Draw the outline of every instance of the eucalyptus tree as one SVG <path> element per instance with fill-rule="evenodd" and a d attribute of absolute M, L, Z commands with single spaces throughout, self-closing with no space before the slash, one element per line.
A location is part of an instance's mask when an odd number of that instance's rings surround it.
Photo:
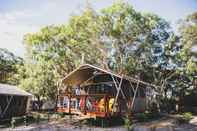
<path fill-rule="evenodd" d="M 181 47 L 180 52 L 181 53 L 177 54 L 177 62 L 178 60 L 180 64 L 181 63 L 179 67 L 180 67 L 178 71 L 179 71 L 179 73 L 187 78 L 187 83 L 186 83 L 181 87 L 183 87 L 182 91 L 183 95 L 186 95 L 192 93 L 197 93 L 196 88 L 197 90 L 197 12 L 194 12 L 194 13 L 186 17 L 188 18 L 184 19 L 180 25 L 179 29 L 180 33 L 180 39 Z"/>
<path fill-rule="evenodd" d="M 0 82 L 3 83 L 17 84 L 18 82 L 18 80 L 14 78 L 14 75 L 17 71 L 17 65 L 19 65 L 23 63 L 23 62 L 22 58 L 16 56 L 12 53 L 6 49 L 4 49 L 0 48 Z"/>
<path fill-rule="evenodd" d="M 190 15 L 184 20 L 179 29 L 180 30 L 181 40 L 182 47 L 180 55 L 180 59 L 182 60 L 184 69 L 186 74 L 193 76 L 193 77 L 197 77 L 197 12 L 194 13 Z"/>
<path fill-rule="evenodd" d="M 169 25 L 165 20 L 156 15 L 136 12 L 130 4 L 123 2 L 117 2 L 111 6 L 103 9 L 99 12 L 95 11 L 90 7 L 86 8 L 81 14 L 73 16 L 72 15 L 67 24 L 56 26 L 55 25 L 44 27 L 39 31 L 34 33 L 28 34 L 24 37 L 24 41 L 27 51 L 26 65 L 27 64 L 33 65 L 32 69 L 25 65 L 25 70 L 34 70 L 26 75 L 25 79 L 33 83 L 35 76 L 30 74 L 37 70 L 34 66 L 38 63 L 38 65 L 47 65 L 45 70 L 53 70 L 54 76 L 57 80 L 63 77 L 83 62 L 96 65 L 120 74 L 126 74 L 132 76 L 139 76 L 139 78 L 159 85 L 163 84 L 164 79 L 169 75 L 163 75 L 163 72 L 169 63 L 169 59 L 165 53 L 165 45 L 169 45 L 169 38 L 171 38 L 173 34 Z M 34 87 L 39 88 L 39 86 L 29 86 L 25 84 L 21 84 L 25 87 L 34 89 Z M 37 78 L 43 75 L 36 75 Z M 54 84 L 54 88 L 58 87 Z M 41 84 L 45 86 L 45 83 Z"/>

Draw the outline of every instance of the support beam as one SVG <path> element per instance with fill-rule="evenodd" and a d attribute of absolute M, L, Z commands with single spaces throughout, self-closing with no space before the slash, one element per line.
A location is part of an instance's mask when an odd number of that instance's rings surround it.
<path fill-rule="evenodd" d="M 1 105 L 0 106 L 0 118 L 1 118 L 3 111 Z"/>
<path fill-rule="evenodd" d="M 132 88 L 133 92 L 135 92 L 135 90 L 133 84 L 132 85 L 131 81 L 129 81 L 130 85 Z"/>
<path fill-rule="evenodd" d="M 13 95 L 12 97 L 11 95 L 9 100 L 7 95 L 7 105 L 0 115 L 2 118 L 4 116 L 8 109 L 13 98 Z"/>
<path fill-rule="evenodd" d="M 117 85 L 115 80 L 113 76 L 112 77 L 113 81 L 114 81 L 117 92 L 114 102 L 112 112 L 114 112 L 115 108 L 116 103 L 117 105 L 117 98 L 118 100 L 119 93 L 121 89 L 123 79 L 123 75 L 121 78 L 121 80 L 119 84 L 120 85 Z"/>
<path fill-rule="evenodd" d="M 82 83 L 80 84 L 83 85 L 84 85 L 89 81 L 95 77 L 94 75 L 92 76 Z"/>
<path fill-rule="evenodd" d="M 69 114 L 71 114 L 71 96 L 70 93 L 68 97 L 69 99 L 69 105 L 68 106 L 69 110 Z"/>
<path fill-rule="evenodd" d="M 126 80 L 127 79 L 129 81 L 131 81 L 137 83 L 138 82 L 144 85 L 152 87 L 154 89 L 160 88 L 160 86 L 156 86 L 156 85 L 145 82 L 131 77 L 129 76 L 124 76 Z"/>
<path fill-rule="evenodd" d="M 126 100 L 126 97 L 122 90 L 122 88 L 120 91 L 124 99 Z M 116 80 L 118 84 L 121 84 L 117 81 L 119 80 Z M 124 78 L 122 75 L 122 80 Z"/>
<path fill-rule="evenodd" d="M 115 85 L 115 86 L 117 90 L 120 84 L 117 79 L 116 81 L 113 75 L 111 75 L 113 82 Z M 126 100 L 126 98 L 121 88 L 120 91 L 124 99 Z M 123 76 L 122 74 L 121 81 L 123 80 Z"/>
<path fill-rule="evenodd" d="M 136 87 L 132 101 L 131 106 L 131 111 L 134 105 L 135 100 L 137 93 L 139 85 L 139 80 L 137 83 L 137 87 Z"/>

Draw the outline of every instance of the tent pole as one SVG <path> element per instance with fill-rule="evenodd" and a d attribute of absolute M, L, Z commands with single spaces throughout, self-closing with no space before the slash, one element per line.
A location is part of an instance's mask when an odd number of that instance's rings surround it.
<path fill-rule="evenodd" d="M 135 90 L 133 84 L 132 85 L 131 81 L 129 81 L 130 85 L 132 88 L 133 92 L 135 92 Z"/>
<path fill-rule="evenodd" d="M 8 104 L 4 110 L 2 114 L 2 118 L 4 116 L 8 109 L 8 107 L 9 107 L 12 100 L 13 96 L 10 96 L 10 97 L 9 101 L 7 98 L 7 102 Z M 8 96 L 7 95 L 7 97 L 8 97 Z"/>
<path fill-rule="evenodd" d="M 117 92 L 114 102 L 113 106 L 113 110 L 112 111 L 114 112 L 115 105 L 116 105 L 119 94 L 119 92 L 120 92 L 123 79 L 123 75 L 121 78 L 121 80 L 119 86 L 118 86 L 115 84 L 117 91 Z M 113 80 L 115 81 L 113 77 L 112 75 Z"/>
<path fill-rule="evenodd" d="M 83 85 L 87 82 L 95 77 L 96 76 L 93 76 L 89 78 L 80 85 Z"/>
<path fill-rule="evenodd" d="M 113 75 L 111 75 L 111 76 L 117 90 L 119 84 L 121 84 L 117 81 L 119 80 L 115 80 Z M 126 98 L 122 90 L 122 88 L 120 91 L 126 101 Z M 123 78 L 123 74 L 121 78 L 122 80 Z"/>
<path fill-rule="evenodd" d="M 1 105 L 0 106 L 0 119 L 2 116 L 3 111 Z"/>
<path fill-rule="evenodd" d="M 139 85 L 139 80 L 137 83 L 137 86 L 135 90 L 133 99 L 131 105 L 131 110 L 133 108 L 134 104 L 134 103 L 138 89 Z"/>
<path fill-rule="evenodd" d="M 126 100 L 126 97 L 123 92 L 122 89 L 120 91 L 124 99 Z M 117 81 L 119 80 L 116 80 L 118 84 L 121 84 Z M 122 76 L 123 78 L 123 75 Z"/>

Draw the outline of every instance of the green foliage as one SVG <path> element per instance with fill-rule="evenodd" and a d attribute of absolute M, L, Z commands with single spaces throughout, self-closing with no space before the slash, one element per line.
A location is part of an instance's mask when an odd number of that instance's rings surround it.
<path fill-rule="evenodd" d="M 57 79 L 56 78 L 52 67 L 45 62 L 40 63 L 40 62 L 38 63 L 31 63 L 27 64 L 27 63 L 22 67 L 20 69 L 21 76 L 23 76 L 22 80 L 21 78 L 20 87 L 21 87 L 26 90 L 34 94 L 38 99 L 43 98 L 48 99 L 52 99 L 54 100 L 56 96 L 55 93 L 57 92 L 57 88 L 56 83 Z"/>
<path fill-rule="evenodd" d="M 185 113 L 184 113 L 180 116 L 177 118 L 178 123 L 180 124 L 189 123 L 189 121 L 193 118 L 192 113 L 188 112 L 187 112 Z"/>
<path fill-rule="evenodd" d="M 15 118 L 12 118 L 11 123 L 11 127 L 14 128 L 15 128 L 16 124 L 15 126 L 16 122 Z"/>
<path fill-rule="evenodd" d="M 15 127 L 23 125 L 26 126 L 30 124 L 37 123 L 37 124 L 42 121 L 46 121 L 47 120 L 47 116 L 45 114 L 41 114 L 37 113 L 38 114 L 29 115 L 14 117 L 9 121 L 9 123 L 10 121 L 9 126 L 11 126 L 11 128 L 15 128 Z"/>
<path fill-rule="evenodd" d="M 132 131 L 133 129 L 132 123 L 133 124 L 131 120 L 131 118 L 130 120 L 127 116 L 125 119 L 124 117 L 124 124 L 125 128 L 129 131 Z"/>
<path fill-rule="evenodd" d="M 85 54 L 85 63 L 100 65 L 105 68 L 113 70 L 117 72 L 125 71 L 125 73 L 129 73 L 136 69 L 143 67 L 145 61 L 148 65 L 152 61 L 153 57 L 152 51 L 156 45 L 161 47 L 161 45 L 165 43 L 169 36 L 168 30 L 169 26 L 167 22 L 159 17 L 155 15 L 151 14 L 142 14 L 134 10 L 132 6 L 126 3 L 122 2 L 118 2 L 113 4 L 112 6 L 104 9 L 100 13 L 94 12 L 91 8 L 87 8 L 81 15 L 77 16 L 72 16 L 68 24 L 60 26 L 48 26 L 44 28 L 39 32 L 33 34 L 29 34 L 25 36 L 25 42 L 28 47 L 29 51 L 29 55 L 34 59 L 43 59 L 46 61 L 50 61 L 56 66 L 62 67 L 58 70 L 63 70 L 67 73 L 79 64 L 82 55 Z M 137 49 L 133 50 L 136 45 Z M 146 56 L 145 59 L 141 57 Z M 131 61 L 128 64 L 127 61 Z"/>
<path fill-rule="evenodd" d="M 40 122 L 41 118 L 40 114 L 37 114 L 36 117 L 36 123 L 38 124 Z"/>
<path fill-rule="evenodd" d="M 168 91 L 172 92 L 174 98 L 181 95 L 187 87 L 195 86 L 196 82 L 194 77 L 197 71 L 195 58 L 197 53 L 190 50 L 196 43 L 196 13 L 188 17 L 184 22 L 180 29 L 180 33 L 181 37 L 176 36 L 171 30 L 168 22 L 154 14 L 142 13 L 135 11 L 131 5 L 125 2 L 115 2 L 112 6 L 105 8 L 98 12 L 89 7 L 84 10 L 80 15 L 71 16 L 68 23 L 57 26 L 53 25 L 44 27 L 40 31 L 25 35 L 24 40 L 27 52 L 24 66 L 18 67 L 19 75 L 16 77 L 20 79 L 20 86 L 29 91 L 38 97 L 54 99 L 58 86 L 58 81 L 82 63 L 87 63 L 99 66 L 117 73 L 121 75 L 121 73 L 139 78 L 140 79 L 160 86 L 156 90 L 159 95 L 158 99 L 161 103 L 161 99 L 166 99 Z"/>
<path fill-rule="evenodd" d="M 167 22 L 155 15 L 151 14 L 142 14 L 134 10 L 129 4 L 120 2 L 109 7 L 103 10 L 102 21 L 103 24 L 102 31 L 105 36 L 107 40 L 106 44 L 110 45 L 111 49 L 112 49 L 109 55 L 111 60 L 109 62 L 115 71 L 121 72 L 125 72 L 127 74 L 133 73 L 139 70 L 143 70 L 146 66 L 151 66 L 159 61 L 153 61 L 154 57 L 152 52 L 156 46 L 161 48 L 169 36 L 169 32 L 167 31 L 169 27 Z"/>
<path fill-rule="evenodd" d="M 10 122 L 12 128 L 16 128 L 14 127 L 24 124 L 26 126 L 27 126 L 29 121 L 30 122 L 34 119 L 32 117 L 28 116 L 23 116 L 19 117 L 13 117 Z"/>
<path fill-rule="evenodd" d="M 132 6 L 127 3 L 121 2 L 117 2 L 111 6 L 101 10 L 101 12 L 97 12 L 90 8 L 85 9 L 81 15 L 72 16 L 67 24 L 58 26 L 48 26 L 35 33 L 27 34 L 24 38 L 24 42 L 27 50 L 26 61 L 23 70 L 26 72 L 21 74 L 22 78 L 20 85 L 24 88 L 37 95 L 37 96 L 50 97 L 49 94 L 53 94 L 58 85 L 54 82 L 63 77 L 83 62 L 103 67 L 103 68 L 111 70 L 117 73 L 123 73 L 129 75 L 137 75 L 146 69 L 151 68 L 156 64 L 161 65 L 158 59 L 163 55 L 155 56 L 154 50 L 157 48 L 162 48 L 167 41 L 170 35 L 168 22 L 156 15 L 152 14 L 143 14 L 134 10 Z M 156 79 L 154 83 L 159 83 L 160 79 Z M 148 70 L 150 71 L 152 73 L 153 70 Z M 85 59 L 82 61 L 82 57 Z"/>
<path fill-rule="evenodd" d="M 183 118 L 187 121 L 191 120 L 193 116 L 192 117 L 192 113 L 188 112 L 184 113 L 183 114 Z"/>
<path fill-rule="evenodd" d="M 158 119 L 160 117 L 159 113 L 151 112 L 146 112 L 148 111 L 142 113 L 138 113 L 135 115 L 135 119 L 140 122 L 144 122 L 149 121 L 154 119 Z"/>
<path fill-rule="evenodd" d="M 183 67 L 185 72 L 189 75 L 195 76 L 197 73 L 197 60 L 196 62 L 197 56 L 196 50 L 197 44 L 196 45 L 197 37 L 197 13 L 195 12 L 187 17 L 182 23 L 179 28 L 181 34 L 181 38 L 182 48 L 180 54 L 180 58 L 183 62 Z"/>
<path fill-rule="evenodd" d="M 147 121 L 148 119 L 148 115 L 145 113 L 139 113 L 137 116 L 137 120 L 141 122 Z"/>
<path fill-rule="evenodd" d="M 28 117 L 26 115 L 23 117 L 25 126 L 29 125 L 28 124 Z"/>
<path fill-rule="evenodd" d="M 12 53 L 5 49 L 0 48 L 0 83 L 6 83 L 15 84 L 13 85 L 18 84 L 19 81 L 14 76 L 15 73 L 17 73 L 17 66 L 22 64 L 23 62 L 22 58 L 16 56 Z"/>
<path fill-rule="evenodd" d="M 176 71 L 172 77 L 167 81 L 168 83 L 168 89 L 172 91 L 173 95 L 174 98 L 178 97 L 181 100 L 183 100 L 185 95 L 189 95 L 190 94 L 196 90 L 195 88 L 197 84 L 196 82 L 197 74 L 197 56 L 195 47 L 196 48 L 197 47 L 196 43 L 197 39 L 197 24 L 196 20 L 197 13 L 195 12 L 182 21 L 179 26 L 179 30 L 180 36 L 175 36 L 168 42 L 172 43 L 168 45 L 171 47 L 168 50 L 168 54 L 174 54 L 170 56 L 171 61 L 175 66 L 175 71 Z"/>
<path fill-rule="evenodd" d="M 63 112 L 58 112 L 58 115 L 62 118 L 64 118 L 67 114 Z"/>

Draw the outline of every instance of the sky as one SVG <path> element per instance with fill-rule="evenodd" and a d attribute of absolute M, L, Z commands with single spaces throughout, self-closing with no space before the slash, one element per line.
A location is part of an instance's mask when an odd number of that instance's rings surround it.
<path fill-rule="evenodd" d="M 12 52 L 17 56 L 24 57 L 25 49 L 23 43 L 23 36 L 28 33 L 32 33 L 37 31 L 43 27 L 49 25 L 55 25 L 62 24 L 66 23 L 71 15 L 76 14 L 82 12 L 85 6 L 86 6 L 87 0 L 0 0 L 0 48 L 5 48 Z M 196 11 L 197 11 L 197 0 L 125 0 L 128 2 L 138 11 L 154 13 L 165 19 L 172 24 L 173 27 L 176 31 L 176 24 L 179 20 Z M 96 10 L 99 10 L 103 8 L 111 5 L 115 0 L 89 0 L 90 5 Z"/>

